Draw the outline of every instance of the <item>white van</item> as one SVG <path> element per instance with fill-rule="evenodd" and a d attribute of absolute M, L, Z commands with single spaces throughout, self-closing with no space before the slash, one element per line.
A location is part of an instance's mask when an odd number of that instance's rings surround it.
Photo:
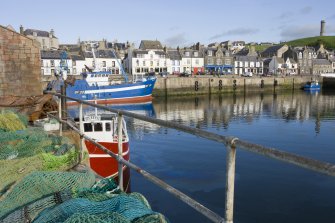
<path fill-rule="evenodd" d="M 247 77 L 252 77 L 253 75 L 253 73 L 251 72 L 247 72 L 243 74 L 242 75 L 242 76 Z"/>

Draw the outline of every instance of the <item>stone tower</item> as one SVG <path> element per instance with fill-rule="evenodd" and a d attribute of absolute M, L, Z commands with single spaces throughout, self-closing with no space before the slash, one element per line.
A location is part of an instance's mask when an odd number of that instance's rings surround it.
<path fill-rule="evenodd" d="M 320 36 L 324 36 L 325 30 L 325 20 L 321 20 L 320 34 Z"/>

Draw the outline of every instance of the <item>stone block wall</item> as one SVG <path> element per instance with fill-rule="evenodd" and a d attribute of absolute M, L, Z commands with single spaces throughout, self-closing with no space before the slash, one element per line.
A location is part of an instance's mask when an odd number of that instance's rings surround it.
<path fill-rule="evenodd" d="M 0 96 L 8 96 L 12 95 L 17 96 L 28 96 L 41 95 L 43 90 L 41 80 L 41 67 L 39 43 L 6 27 L 0 26 Z"/>

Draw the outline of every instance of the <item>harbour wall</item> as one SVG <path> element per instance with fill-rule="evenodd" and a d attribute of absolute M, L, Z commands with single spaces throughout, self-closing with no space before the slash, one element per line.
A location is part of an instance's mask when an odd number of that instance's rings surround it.
<path fill-rule="evenodd" d="M 300 89 L 306 82 L 311 81 L 311 76 L 269 77 L 251 77 L 246 78 L 237 76 L 211 77 L 196 76 L 194 77 L 177 77 L 157 78 L 153 96 L 172 95 L 187 95 L 198 94 L 219 93 L 260 92 L 278 90 L 285 90 Z M 317 78 L 320 83 L 322 84 L 322 78 Z"/>

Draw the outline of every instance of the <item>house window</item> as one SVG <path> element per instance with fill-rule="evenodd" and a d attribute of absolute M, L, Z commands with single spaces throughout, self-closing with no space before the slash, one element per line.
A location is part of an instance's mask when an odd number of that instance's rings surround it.
<path fill-rule="evenodd" d="M 51 67 L 54 67 L 55 65 L 55 64 L 54 60 L 50 60 Z"/>
<path fill-rule="evenodd" d="M 212 56 L 213 53 L 210 49 L 208 52 L 208 56 Z"/>
<path fill-rule="evenodd" d="M 150 66 L 153 66 L 153 61 L 150 61 Z"/>
<path fill-rule="evenodd" d="M 41 74 L 44 75 L 44 69 L 41 69 Z"/>
<path fill-rule="evenodd" d="M 140 73 L 140 68 L 136 68 L 136 73 Z"/>
<path fill-rule="evenodd" d="M 112 61 L 112 67 L 115 67 L 115 61 Z"/>
<path fill-rule="evenodd" d="M 210 58 L 208 58 L 207 61 L 208 64 L 212 64 L 212 59 Z"/>
<path fill-rule="evenodd" d="M 102 66 L 105 67 L 106 67 L 106 61 L 102 61 Z"/>
<path fill-rule="evenodd" d="M 42 59 L 41 61 L 41 67 L 43 67 L 43 65 L 44 61 Z"/>
<path fill-rule="evenodd" d="M 222 64 L 222 60 L 221 59 L 217 59 L 217 65 L 221 65 Z"/>
<path fill-rule="evenodd" d="M 198 57 L 198 52 L 194 52 L 194 56 L 197 57 Z"/>
<path fill-rule="evenodd" d="M 188 52 L 185 52 L 185 56 L 190 56 L 190 52 L 186 51 Z"/>
<path fill-rule="evenodd" d="M 199 59 L 196 59 L 195 61 L 195 65 L 196 63 L 198 66 L 199 62 Z"/>
<path fill-rule="evenodd" d="M 51 75 L 55 74 L 55 69 L 51 69 Z"/>
<path fill-rule="evenodd" d="M 77 74 L 77 72 L 76 68 L 73 68 L 73 74 Z"/>
<path fill-rule="evenodd" d="M 75 66 L 76 66 L 76 61 L 72 61 L 72 65 Z"/>
<path fill-rule="evenodd" d="M 159 66 L 159 61 L 157 61 L 157 66 Z"/>
<path fill-rule="evenodd" d="M 139 66 L 139 60 L 136 60 L 136 66 Z"/>
<path fill-rule="evenodd" d="M 191 60 L 189 59 L 187 59 L 187 64 L 191 64 Z"/>
<path fill-rule="evenodd" d="M 153 54 L 150 54 L 150 58 L 153 59 Z"/>
<path fill-rule="evenodd" d="M 144 65 L 142 66 L 146 66 L 146 62 L 144 60 L 142 64 Z"/>

